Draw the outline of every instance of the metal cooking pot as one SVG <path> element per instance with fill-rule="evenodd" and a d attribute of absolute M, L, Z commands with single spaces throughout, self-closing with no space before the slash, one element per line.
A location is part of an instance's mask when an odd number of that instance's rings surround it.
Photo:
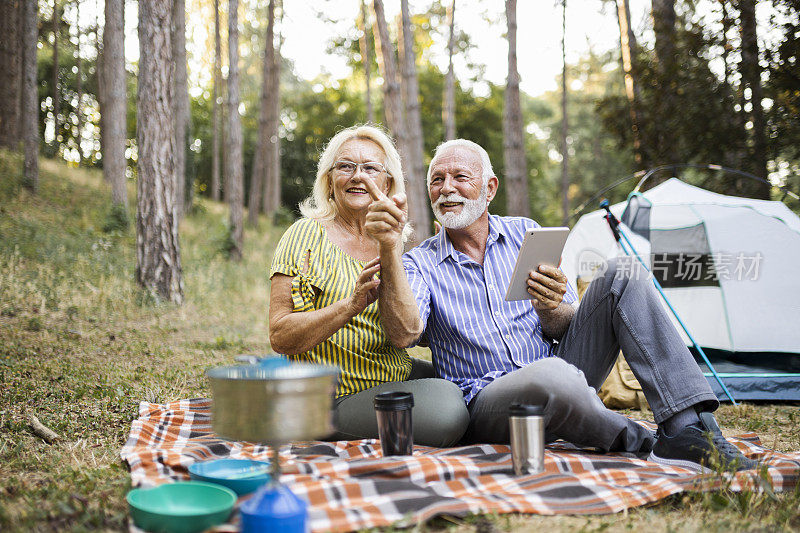
<path fill-rule="evenodd" d="M 212 427 L 215 433 L 227 439 L 278 445 L 297 440 L 311 440 L 329 436 L 333 432 L 331 407 L 339 373 L 337 367 L 300 363 L 294 363 L 280 368 L 263 368 L 257 365 L 230 366 L 213 368 L 206 371 L 212 390 Z"/>

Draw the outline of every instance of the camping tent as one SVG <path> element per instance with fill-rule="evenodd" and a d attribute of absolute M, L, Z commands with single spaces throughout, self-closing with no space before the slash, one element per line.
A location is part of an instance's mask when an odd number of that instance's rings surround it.
<path fill-rule="evenodd" d="M 689 185 L 674 177 L 642 194 L 631 194 L 627 201 L 612 205 L 611 210 L 621 221 L 636 250 L 662 285 L 667 296 L 696 340 L 712 358 L 713 364 L 736 399 L 800 399 L 800 233 L 800 219 L 781 202 L 726 196 Z M 624 255 L 614 240 L 602 211 L 596 211 L 580 218 L 572 230 L 564 250 L 562 268 L 572 282 L 592 276 L 607 258 Z M 710 378 L 711 385 L 721 397 L 721 388 Z M 687 344 L 689 340 L 679 328 Z"/>

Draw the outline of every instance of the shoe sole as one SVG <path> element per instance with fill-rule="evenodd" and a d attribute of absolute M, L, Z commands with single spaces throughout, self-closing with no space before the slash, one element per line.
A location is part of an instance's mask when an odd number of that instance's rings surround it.
<path fill-rule="evenodd" d="M 700 464 L 688 460 L 672 459 L 660 457 L 651 452 L 649 455 L 647 460 L 664 465 L 689 469 L 697 472 L 706 473 L 712 473 L 712 470 Z"/>

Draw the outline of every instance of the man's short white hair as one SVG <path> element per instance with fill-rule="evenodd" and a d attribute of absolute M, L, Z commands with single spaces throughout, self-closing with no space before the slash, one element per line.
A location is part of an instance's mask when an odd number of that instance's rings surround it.
<path fill-rule="evenodd" d="M 487 185 L 489 180 L 494 174 L 488 154 L 485 149 L 475 142 L 465 139 L 454 139 L 442 143 L 437 146 L 427 172 L 427 185 L 430 189 L 431 175 L 434 163 L 444 150 L 455 147 L 463 147 L 472 151 L 480 157 L 482 166 L 482 172 L 483 186 Z"/>

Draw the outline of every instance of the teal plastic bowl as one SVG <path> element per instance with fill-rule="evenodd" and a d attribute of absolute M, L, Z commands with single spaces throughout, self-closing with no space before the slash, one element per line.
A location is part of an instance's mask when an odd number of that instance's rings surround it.
<path fill-rule="evenodd" d="M 238 459 L 224 458 L 192 464 L 188 468 L 190 476 L 194 480 L 222 485 L 232 490 L 239 496 L 251 493 L 270 480 L 269 470 L 270 462 L 247 459 Z"/>
<path fill-rule="evenodd" d="M 230 515 L 237 498 L 232 490 L 215 484 L 193 481 L 166 484 L 153 488 L 131 490 L 126 497 L 134 523 L 140 528 L 155 533 L 191 533 L 200 532 L 225 522 Z"/>

